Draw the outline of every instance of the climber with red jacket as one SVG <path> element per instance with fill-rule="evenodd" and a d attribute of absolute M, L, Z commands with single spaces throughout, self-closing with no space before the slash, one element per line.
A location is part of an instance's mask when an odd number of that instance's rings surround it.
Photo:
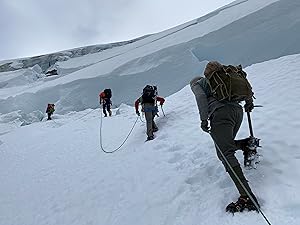
<path fill-rule="evenodd" d="M 99 101 L 100 105 L 102 104 L 103 109 L 104 117 L 107 117 L 107 112 L 105 111 L 108 111 L 109 115 L 109 116 L 113 116 L 112 115 L 111 107 L 112 103 L 111 99 L 112 95 L 111 89 L 105 89 L 104 91 L 99 94 Z"/>
<path fill-rule="evenodd" d="M 158 131 L 158 128 L 155 123 L 154 120 L 155 115 L 157 115 L 158 109 L 157 105 L 157 101 L 159 101 L 161 106 L 164 104 L 165 100 L 164 98 L 157 96 L 157 88 L 156 86 L 146 85 L 143 90 L 143 94 L 135 101 L 135 107 L 136 113 L 139 117 L 140 115 L 139 108 L 139 104 L 143 105 L 142 106 L 142 110 L 145 114 L 147 130 L 146 132 L 147 134 L 147 141 L 149 140 L 153 140 L 155 135 L 152 133 Z"/>

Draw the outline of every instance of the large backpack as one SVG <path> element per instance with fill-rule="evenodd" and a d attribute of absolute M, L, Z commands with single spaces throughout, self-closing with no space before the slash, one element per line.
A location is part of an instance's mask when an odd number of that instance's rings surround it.
<path fill-rule="evenodd" d="M 208 75 L 206 75 L 212 93 L 215 98 L 220 101 L 226 100 L 229 101 L 235 101 L 240 102 L 252 98 L 254 93 L 252 92 L 252 88 L 246 77 L 247 75 L 245 71 L 243 71 L 241 65 L 237 66 L 228 65 L 228 66 L 223 65 L 221 69 L 217 71 L 215 71 Z"/>
<path fill-rule="evenodd" d="M 109 98 L 109 100 L 112 96 L 112 94 L 111 89 L 106 89 L 104 90 L 105 96 L 105 98 Z"/>
<path fill-rule="evenodd" d="M 47 107 L 47 108 L 46 112 L 49 113 L 53 113 L 55 111 L 54 106 L 56 105 L 52 104 L 49 103 Z"/>
<path fill-rule="evenodd" d="M 156 98 L 157 94 L 157 90 L 155 86 L 147 85 L 143 88 L 142 101 L 142 103 L 155 103 Z"/>

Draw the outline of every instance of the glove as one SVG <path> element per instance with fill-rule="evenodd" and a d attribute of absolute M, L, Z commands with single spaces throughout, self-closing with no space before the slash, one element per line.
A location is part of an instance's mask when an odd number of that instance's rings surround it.
<path fill-rule="evenodd" d="M 254 106 L 253 101 L 249 101 L 251 102 L 246 102 L 246 104 L 244 106 L 245 112 L 251 112 L 253 110 Z"/>
<path fill-rule="evenodd" d="M 138 111 L 136 111 L 137 116 L 140 116 L 140 112 Z"/>
<path fill-rule="evenodd" d="M 208 125 L 208 120 L 202 120 L 201 123 L 201 129 L 205 132 L 209 133 L 210 129 L 210 127 Z"/>

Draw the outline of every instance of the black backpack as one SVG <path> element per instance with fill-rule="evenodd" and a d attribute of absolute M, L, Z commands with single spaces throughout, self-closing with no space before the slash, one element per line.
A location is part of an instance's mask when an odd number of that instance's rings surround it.
<path fill-rule="evenodd" d="M 142 101 L 142 103 L 155 103 L 156 98 L 157 94 L 157 90 L 155 86 L 147 85 L 143 88 Z"/>
<path fill-rule="evenodd" d="M 112 94 L 111 89 L 106 89 L 104 90 L 105 96 L 105 97 L 110 99 L 112 96 Z"/>

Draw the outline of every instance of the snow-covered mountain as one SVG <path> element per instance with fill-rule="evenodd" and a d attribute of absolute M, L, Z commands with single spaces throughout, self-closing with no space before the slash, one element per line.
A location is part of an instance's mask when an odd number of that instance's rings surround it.
<path fill-rule="evenodd" d="M 203 67 L 208 60 L 219 60 L 224 63 L 241 64 L 245 66 L 271 59 L 300 52 L 300 46 L 297 42 L 300 38 L 300 2 L 292 0 L 238 0 L 207 15 L 163 32 L 146 36 L 127 42 L 81 48 L 43 56 L 3 62 L 1 67 L 0 80 L 0 113 L 5 114 L 19 110 L 26 114 L 36 111 L 44 111 L 47 102 L 56 102 L 57 112 L 64 113 L 98 107 L 98 92 L 107 87 L 113 89 L 113 102 L 116 107 L 121 103 L 132 104 L 134 100 L 141 92 L 142 87 L 149 82 L 158 85 L 160 94 L 166 96 L 176 92 L 185 86 L 191 78 L 203 72 Z M 57 68 L 59 75 L 47 77 L 44 72 L 49 68 Z M 12 67 L 15 71 L 9 71 Z"/>
<path fill-rule="evenodd" d="M 238 193 L 217 157 L 213 143 L 208 134 L 201 131 L 199 125 L 199 116 L 195 100 L 190 88 L 186 86 L 177 93 L 166 98 L 164 108 L 165 118 L 160 110 L 160 116 L 156 120 L 159 130 L 154 141 L 145 143 L 145 124 L 137 118 L 133 107 L 124 105 L 114 110 L 112 117 L 102 119 L 102 128 L 99 109 L 68 113 L 64 115 L 54 114 L 54 121 L 44 121 L 25 126 L 0 136 L 0 202 L 0 225 L 80 225 L 84 224 L 95 225 L 200 225 L 261 225 L 267 224 L 262 215 L 255 212 L 244 212 L 234 216 L 224 212 L 225 205 L 238 198 Z M 259 149 L 262 159 L 256 170 L 244 170 L 245 174 L 261 205 L 261 209 L 272 225 L 300 225 L 300 183 L 298 179 L 300 172 L 299 162 L 300 158 L 299 147 L 300 123 L 298 113 L 300 109 L 299 96 L 300 79 L 299 75 L 300 53 L 253 65 L 246 69 L 256 95 L 255 103 L 264 105 L 251 113 L 255 136 L 260 137 L 263 148 Z M 105 154 L 100 147 L 100 128 L 103 146 L 107 152 L 116 149 L 125 139 L 134 124 L 134 129 L 120 150 L 112 154 Z M 243 138 L 249 135 L 247 120 L 245 117 L 237 138 Z M 243 155 L 239 151 L 237 155 L 241 160 Z"/>
<path fill-rule="evenodd" d="M 125 45 L 130 44 L 141 39 L 147 37 L 145 36 L 131 40 L 122 42 L 107 44 L 87 46 L 64 51 L 55 53 L 38 56 L 30 58 L 25 58 L 13 60 L 6 60 L 0 63 L 0 72 L 14 71 L 20 69 L 29 68 L 35 66 L 37 63 L 41 68 L 44 73 L 55 64 L 61 61 L 66 61 L 72 58 L 81 57 L 88 54 L 98 53 L 115 47 L 119 47 Z"/>
<path fill-rule="evenodd" d="M 300 188 L 299 175 L 300 145 L 298 141 L 300 132 L 299 112 L 300 84 L 299 70 L 300 64 L 300 47 L 298 43 L 300 31 L 300 2 L 296 0 L 238 0 L 205 16 L 157 34 L 147 35 L 128 42 L 86 47 L 31 58 L 0 61 L 0 225 L 167 225 L 240 225 L 267 224 L 262 215 L 255 212 L 246 212 L 232 216 L 224 212 L 224 207 L 230 202 L 237 199 L 238 194 L 217 157 L 211 137 L 199 129 L 199 116 L 194 97 L 188 85 L 191 78 L 203 72 L 203 68 L 208 60 L 218 60 L 224 63 L 243 64 L 256 96 L 255 104 L 264 105 L 251 113 L 255 136 L 261 139 L 261 162 L 256 170 L 244 170 L 245 174 L 261 205 L 262 210 L 273 225 L 300 225 Z M 161 110 L 156 120 L 159 129 L 153 142 L 145 142 L 145 124 L 136 115 L 132 104 L 146 83 L 158 84 L 160 95 L 165 96 L 164 115 Z M 115 108 L 112 117 L 102 118 L 98 103 L 98 92 L 107 87 L 112 88 Z M 48 102 L 57 104 L 52 121 L 46 121 L 44 111 Z M 247 121 L 245 117 L 237 138 L 249 137 Z M 106 154 L 101 150 L 100 139 L 105 150 L 112 151 L 125 141 L 121 148 L 113 154 Z M 58 75 L 46 76 L 48 69 L 57 69 Z M 237 157 L 242 160 L 242 154 L 238 151 Z"/>

